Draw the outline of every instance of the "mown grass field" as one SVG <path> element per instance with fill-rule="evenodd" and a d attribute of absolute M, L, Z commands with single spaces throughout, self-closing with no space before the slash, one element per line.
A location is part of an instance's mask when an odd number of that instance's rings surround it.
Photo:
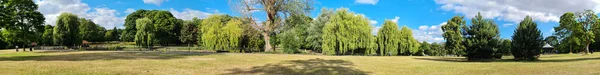
<path fill-rule="evenodd" d="M 0 74 L 7 75 L 33 74 L 34 75 L 50 75 L 54 74 L 65 75 L 87 75 L 91 74 L 108 75 L 169 75 L 173 74 L 190 75 L 246 75 L 250 74 L 267 75 L 359 75 L 367 74 L 372 75 L 400 75 L 404 74 L 415 75 L 431 74 L 436 75 L 479 75 L 483 74 L 532 75 L 596 75 L 600 74 L 600 54 L 595 54 L 583 56 L 579 54 L 542 55 L 539 61 L 511 61 L 508 55 L 506 59 L 489 62 L 465 62 L 465 59 L 460 57 L 430 57 L 408 56 L 334 56 L 312 55 L 284 54 L 244 53 L 221 53 L 199 52 L 164 52 L 158 51 L 154 52 L 142 51 L 64 51 L 66 52 L 54 51 L 14 52 L 14 50 L 0 50 Z"/>

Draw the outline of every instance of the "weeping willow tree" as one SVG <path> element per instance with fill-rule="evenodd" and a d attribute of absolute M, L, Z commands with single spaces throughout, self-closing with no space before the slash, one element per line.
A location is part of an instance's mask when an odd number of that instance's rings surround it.
<path fill-rule="evenodd" d="M 201 28 L 202 36 L 202 45 L 203 45 L 205 49 L 216 50 L 221 50 L 238 51 L 238 47 L 240 42 L 240 39 L 242 35 L 242 31 L 244 31 L 239 27 L 242 23 L 241 21 L 236 19 L 232 19 L 226 15 L 220 15 L 216 14 L 218 15 L 212 15 L 210 16 L 202 22 L 203 27 Z"/>
<path fill-rule="evenodd" d="M 371 28 L 372 28 L 369 24 L 369 20 L 362 15 L 356 14 L 350 11 L 346 8 L 339 8 L 330 19 L 330 22 L 326 23 L 323 29 L 323 36 L 322 34 L 323 42 L 322 46 L 323 50 L 323 54 L 332 55 L 350 54 L 359 53 L 364 53 L 368 54 L 375 53 L 373 49 L 373 44 L 375 40 L 372 39 L 374 38 L 371 32 Z"/>
<path fill-rule="evenodd" d="M 413 55 L 417 53 L 418 53 L 418 52 L 420 45 L 419 45 L 420 43 L 415 39 L 414 38 L 412 35 L 412 30 L 409 28 L 405 26 L 404 25 L 400 31 L 400 43 L 399 50 L 400 54 L 405 55 Z"/>
<path fill-rule="evenodd" d="M 154 32 L 155 30 L 152 20 L 151 20 L 147 18 L 143 18 L 136 20 L 136 28 L 138 28 L 136 32 L 136 34 L 134 40 L 138 46 L 141 46 L 143 48 L 149 48 L 147 49 L 152 50 L 153 47 L 152 47 L 155 42 L 155 36 Z"/>
<path fill-rule="evenodd" d="M 386 20 L 383 25 L 382 29 L 379 30 L 377 34 L 377 42 L 379 46 L 379 51 L 380 55 L 389 55 L 394 56 L 398 54 L 398 48 L 400 40 L 400 34 L 399 36 L 400 30 L 398 29 L 398 25 L 394 22 L 390 20 Z"/>

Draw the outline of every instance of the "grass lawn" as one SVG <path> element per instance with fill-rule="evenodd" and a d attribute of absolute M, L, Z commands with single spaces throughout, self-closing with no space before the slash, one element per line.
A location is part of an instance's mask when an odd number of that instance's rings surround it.
<path fill-rule="evenodd" d="M 400 74 L 421 75 L 425 74 L 444 75 L 450 74 L 454 75 L 477 74 L 475 75 L 488 74 L 522 74 L 529 75 L 533 74 L 540 75 L 596 75 L 600 74 L 600 54 L 595 54 L 583 56 L 578 54 L 542 55 L 539 61 L 532 62 L 514 61 L 510 60 L 508 55 L 506 59 L 489 62 L 465 62 L 465 58 L 455 57 L 427 57 L 405 56 L 334 56 L 312 55 L 276 54 L 250 53 L 225 53 L 189 52 L 160 52 L 132 51 L 69 51 L 65 52 L 51 51 L 17 52 L 13 50 L 0 50 L 0 74 L 15 75 L 25 74 L 44 75 L 52 74 L 69 75 L 86 75 L 91 74 L 112 75 L 117 74 L 132 75 L 169 75 L 173 74 L 194 75 L 245 75 L 249 74 L 272 75 L 328 75 L 332 74 L 337 75 L 360 75 L 364 74 L 383 75 L 396 75 Z"/>

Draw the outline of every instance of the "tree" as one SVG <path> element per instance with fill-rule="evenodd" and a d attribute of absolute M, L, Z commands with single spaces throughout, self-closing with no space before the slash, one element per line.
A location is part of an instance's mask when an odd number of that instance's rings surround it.
<path fill-rule="evenodd" d="M 111 30 L 107 30 L 105 34 L 105 41 L 119 41 L 119 33 L 117 28 L 115 27 Z"/>
<path fill-rule="evenodd" d="M 160 37 L 156 37 L 156 40 L 158 44 L 163 45 L 167 45 L 173 43 L 178 43 L 180 42 L 178 39 L 181 26 L 180 22 L 168 11 L 160 10 L 153 10 L 149 12 L 148 12 L 146 16 L 147 17 L 152 20 L 153 24 L 155 27 L 155 32 L 156 36 L 162 36 Z"/>
<path fill-rule="evenodd" d="M 143 47 L 141 48 L 146 48 L 150 50 L 152 50 L 154 45 L 155 42 L 156 44 L 156 38 L 155 27 L 152 21 L 148 18 L 142 18 L 137 20 L 136 21 L 136 27 L 137 29 L 134 41 L 135 41 L 137 45 Z"/>
<path fill-rule="evenodd" d="M 305 14 L 307 13 L 312 9 L 311 0 L 229 0 L 229 3 L 233 9 L 238 10 L 242 15 L 242 19 L 248 21 L 252 27 L 257 29 L 261 31 L 261 35 L 262 35 L 265 42 L 265 51 L 269 52 L 274 50 L 273 49 L 270 40 L 270 34 L 273 33 L 274 29 L 278 28 L 280 26 L 282 17 L 281 18 L 279 14 L 288 15 L 301 14 Z M 266 12 L 267 16 L 266 23 L 259 25 L 259 23 L 256 23 L 252 15 L 254 10 L 255 11 L 258 10 L 262 10 Z M 263 7 L 261 8 L 256 8 L 258 7 Z"/>
<path fill-rule="evenodd" d="M 577 16 L 577 21 L 579 22 L 580 26 L 576 28 L 575 32 L 576 33 L 572 34 L 582 39 L 579 39 L 584 41 L 582 41 L 585 46 L 585 54 L 589 54 L 589 47 L 591 43 L 595 42 L 594 37 L 595 39 L 595 35 L 593 34 L 600 34 L 600 33 L 594 33 L 595 29 L 597 29 L 595 25 L 597 25 L 598 22 L 599 24 L 598 17 L 594 11 L 590 10 L 586 10 L 583 12 L 579 12 Z"/>
<path fill-rule="evenodd" d="M 541 53 L 542 47 L 544 42 L 543 41 L 543 37 L 540 30 L 537 28 L 537 24 L 533 21 L 531 17 L 527 16 L 523 21 L 521 21 L 518 27 L 515 31 L 512 37 L 513 41 L 512 40 L 511 52 L 515 59 L 520 60 L 536 60 L 538 55 Z"/>
<path fill-rule="evenodd" d="M 198 26 L 199 25 L 198 22 L 194 22 L 194 20 L 199 20 L 198 18 L 194 18 L 193 20 L 184 21 L 182 28 L 180 32 L 181 34 L 179 38 L 180 39 L 182 43 L 187 43 L 188 45 L 188 46 L 193 43 L 196 42 L 197 42 L 197 38 L 198 34 L 197 35 L 198 29 L 197 25 Z"/>
<path fill-rule="evenodd" d="M 285 53 L 295 53 L 299 52 L 298 49 L 302 48 L 306 48 L 307 45 L 306 44 L 305 40 L 308 34 L 306 31 L 306 30 L 308 27 L 308 25 L 312 19 L 308 16 L 302 15 L 292 15 L 288 18 L 286 18 L 285 23 L 286 24 L 282 26 L 280 32 L 283 32 L 276 36 L 279 36 L 278 41 L 280 41 Z"/>
<path fill-rule="evenodd" d="M 216 50 L 222 50 L 237 51 L 239 46 L 240 40 L 241 35 L 242 37 L 242 32 L 243 30 L 239 27 L 242 23 L 241 21 L 236 19 L 232 19 L 230 16 L 226 15 L 215 14 L 210 16 L 202 21 L 202 28 L 200 29 L 202 33 L 202 45 L 203 45 L 205 49 Z"/>
<path fill-rule="evenodd" d="M 306 43 L 308 44 L 310 48 L 316 52 L 321 52 L 322 48 L 322 44 L 321 46 L 323 40 L 321 36 L 322 36 L 323 32 L 323 28 L 326 23 L 329 22 L 329 21 L 333 14 L 333 11 L 330 9 L 322 8 L 321 12 L 317 17 L 317 18 L 310 23 L 310 25 L 307 30 L 308 34 L 308 35 L 305 41 L 309 41 Z"/>
<path fill-rule="evenodd" d="M 394 56 L 399 54 L 399 43 L 401 43 L 401 38 L 400 31 L 397 24 L 394 22 L 390 20 L 385 20 L 385 21 L 383 24 L 383 25 L 382 29 L 379 30 L 377 34 L 377 42 L 379 46 L 379 54 L 383 56 L 386 55 Z"/>
<path fill-rule="evenodd" d="M 466 49 L 465 53 L 467 54 L 467 58 L 469 61 L 473 61 L 484 60 L 494 59 L 494 52 L 496 52 L 498 43 L 499 43 L 499 33 L 497 25 L 492 21 L 491 20 L 483 19 L 483 18 L 479 12 L 471 21 L 472 25 L 471 25 L 467 28 L 468 27 L 463 27 L 463 28 L 466 32 L 467 33 L 463 35 L 465 38 Z"/>
<path fill-rule="evenodd" d="M 508 55 L 512 55 L 511 54 L 512 43 L 510 39 L 503 39 L 499 49 L 497 52 L 496 56 Z M 499 56 L 498 58 L 500 58 Z"/>
<path fill-rule="evenodd" d="M 372 54 L 377 53 L 372 49 L 376 46 L 372 43 L 375 43 L 375 40 L 373 40 L 373 34 L 371 34 L 371 28 L 372 28 L 369 24 L 369 20 L 362 15 L 358 15 L 352 12 L 349 12 L 347 8 L 339 8 L 334 14 L 331 18 L 329 22 L 323 27 L 323 36 L 322 34 L 323 42 L 322 46 L 323 50 L 323 54 L 332 55 L 350 54 L 359 53 Z"/>
<path fill-rule="evenodd" d="M 104 27 L 99 26 L 93 22 L 89 20 L 84 19 L 86 18 L 82 18 L 80 19 L 79 20 L 80 23 L 79 28 L 79 32 L 78 32 L 82 39 L 82 40 L 86 40 L 92 42 L 99 42 L 104 41 L 105 30 Z"/>
<path fill-rule="evenodd" d="M 150 11 L 147 10 L 138 10 L 128 15 L 127 16 L 125 20 L 124 27 L 125 25 L 125 28 L 122 33 L 120 38 L 121 40 L 126 42 L 130 42 L 134 41 L 135 36 L 137 32 L 135 31 L 137 31 L 136 24 L 136 20 L 141 19 L 139 18 L 144 18 L 146 13 Z"/>
<path fill-rule="evenodd" d="M 435 53 L 431 48 L 431 44 L 427 43 L 429 42 L 423 41 L 420 45 L 420 52 L 422 52 L 423 56 L 428 55 L 428 56 L 432 56 L 437 55 Z"/>
<path fill-rule="evenodd" d="M 430 47 L 433 53 L 432 55 L 439 56 L 443 56 L 447 54 L 445 53 L 449 53 L 443 48 L 446 47 L 442 44 L 438 43 L 436 43 L 435 42 L 431 44 L 431 47 Z"/>
<path fill-rule="evenodd" d="M 62 14 L 58 16 L 58 19 L 56 23 L 57 23 L 53 30 L 54 30 L 53 35 L 54 42 L 56 45 L 60 45 L 64 46 L 73 47 L 78 45 L 82 43 L 81 38 L 79 34 L 79 26 L 80 24 L 78 16 L 75 15 L 70 13 L 62 13 Z"/>
<path fill-rule="evenodd" d="M 558 37 L 560 40 L 559 50 L 570 50 L 567 52 L 571 53 L 574 51 L 572 50 L 581 46 L 583 46 L 579 43 L 582 42 L 581 37 L 578 37 L 574 34 L 578 34 L 578 32 L 573 30 L 580 30 L 578 29 L 582 26 L 581 25 L 577 23 L 576 17 L 574 13 L 570 12 L 567 12 L 560 17 L 559 25 L 558 27 L 554 27 L 555 31 L 554 35 Z"/>
<path fill-rule="evenodd" d="M 39 43 L 43 45 L 47 45 L 51 46 L 54 45 L 53 42 L 53 30 L 54 26 L 49 25 L 45 25 L 45 30 L 42 35 L 42 41 Z"/>
<path fill-rule="evenodd" d="M 38 10 L 37 12 L 38 6 L 31 0 L 4 0 L 0 1 L 0 26 L 2 29 L 2 41 L 9 43 L 7 44 L 16 45 L 21 45 L 23 49 L 25 49 L 25 45 L 32 42 L 39 42 L 40 37 L 44 31 L 44 26 L 43 26 L 45 18 L 44 17 Z"/>
<path fill-rule="evenodd" d="M 461 30 L 461 27 L 465 26 L 466 22 L 464 21 L 462 16 L 454 16 L 453 18 L 447 21 L 447 24 L 443 25 L 441 27 L 444 33 L 442 35 L 446 41 L 445 44 L 445 48 L 450 51 L 448 51 L 450 55 L 451 54 L 454 55 L 459 56 L 464 54 L 462 50 L 466 49 L 465 48 L 465 46 L 463 44 L 463 38 Z"/>
<path fill-rule="evenodd" d="M 548 44 L 554 47 L 555 47 L 559 44 L 558 37 L 553 35 L 551 36 L 549 36 L 544 39 L 545 44 Z"/>
<path fill-rule="evenodd" d="M 406 55 L 416 55 L 419 49 L 417 49 L 421 46 L 419 46 L 419 42 L 412 36 L 412 30 L 409 28 L 405 26 L 403 26 L 401 30 L 399 36 L 400 34 L 399 50 L 399 54 Z"/>

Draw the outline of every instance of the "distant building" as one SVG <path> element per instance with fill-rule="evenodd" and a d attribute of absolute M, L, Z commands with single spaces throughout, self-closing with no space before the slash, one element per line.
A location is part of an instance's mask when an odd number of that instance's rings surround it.
<path fill-rule="evenodd" d="M 544 54 L 554 54 L 559 53 L 553 48 L 555 47 L 550 46 L 552 45 L 546 44 L 542 47 L 543 53 Z"/>

